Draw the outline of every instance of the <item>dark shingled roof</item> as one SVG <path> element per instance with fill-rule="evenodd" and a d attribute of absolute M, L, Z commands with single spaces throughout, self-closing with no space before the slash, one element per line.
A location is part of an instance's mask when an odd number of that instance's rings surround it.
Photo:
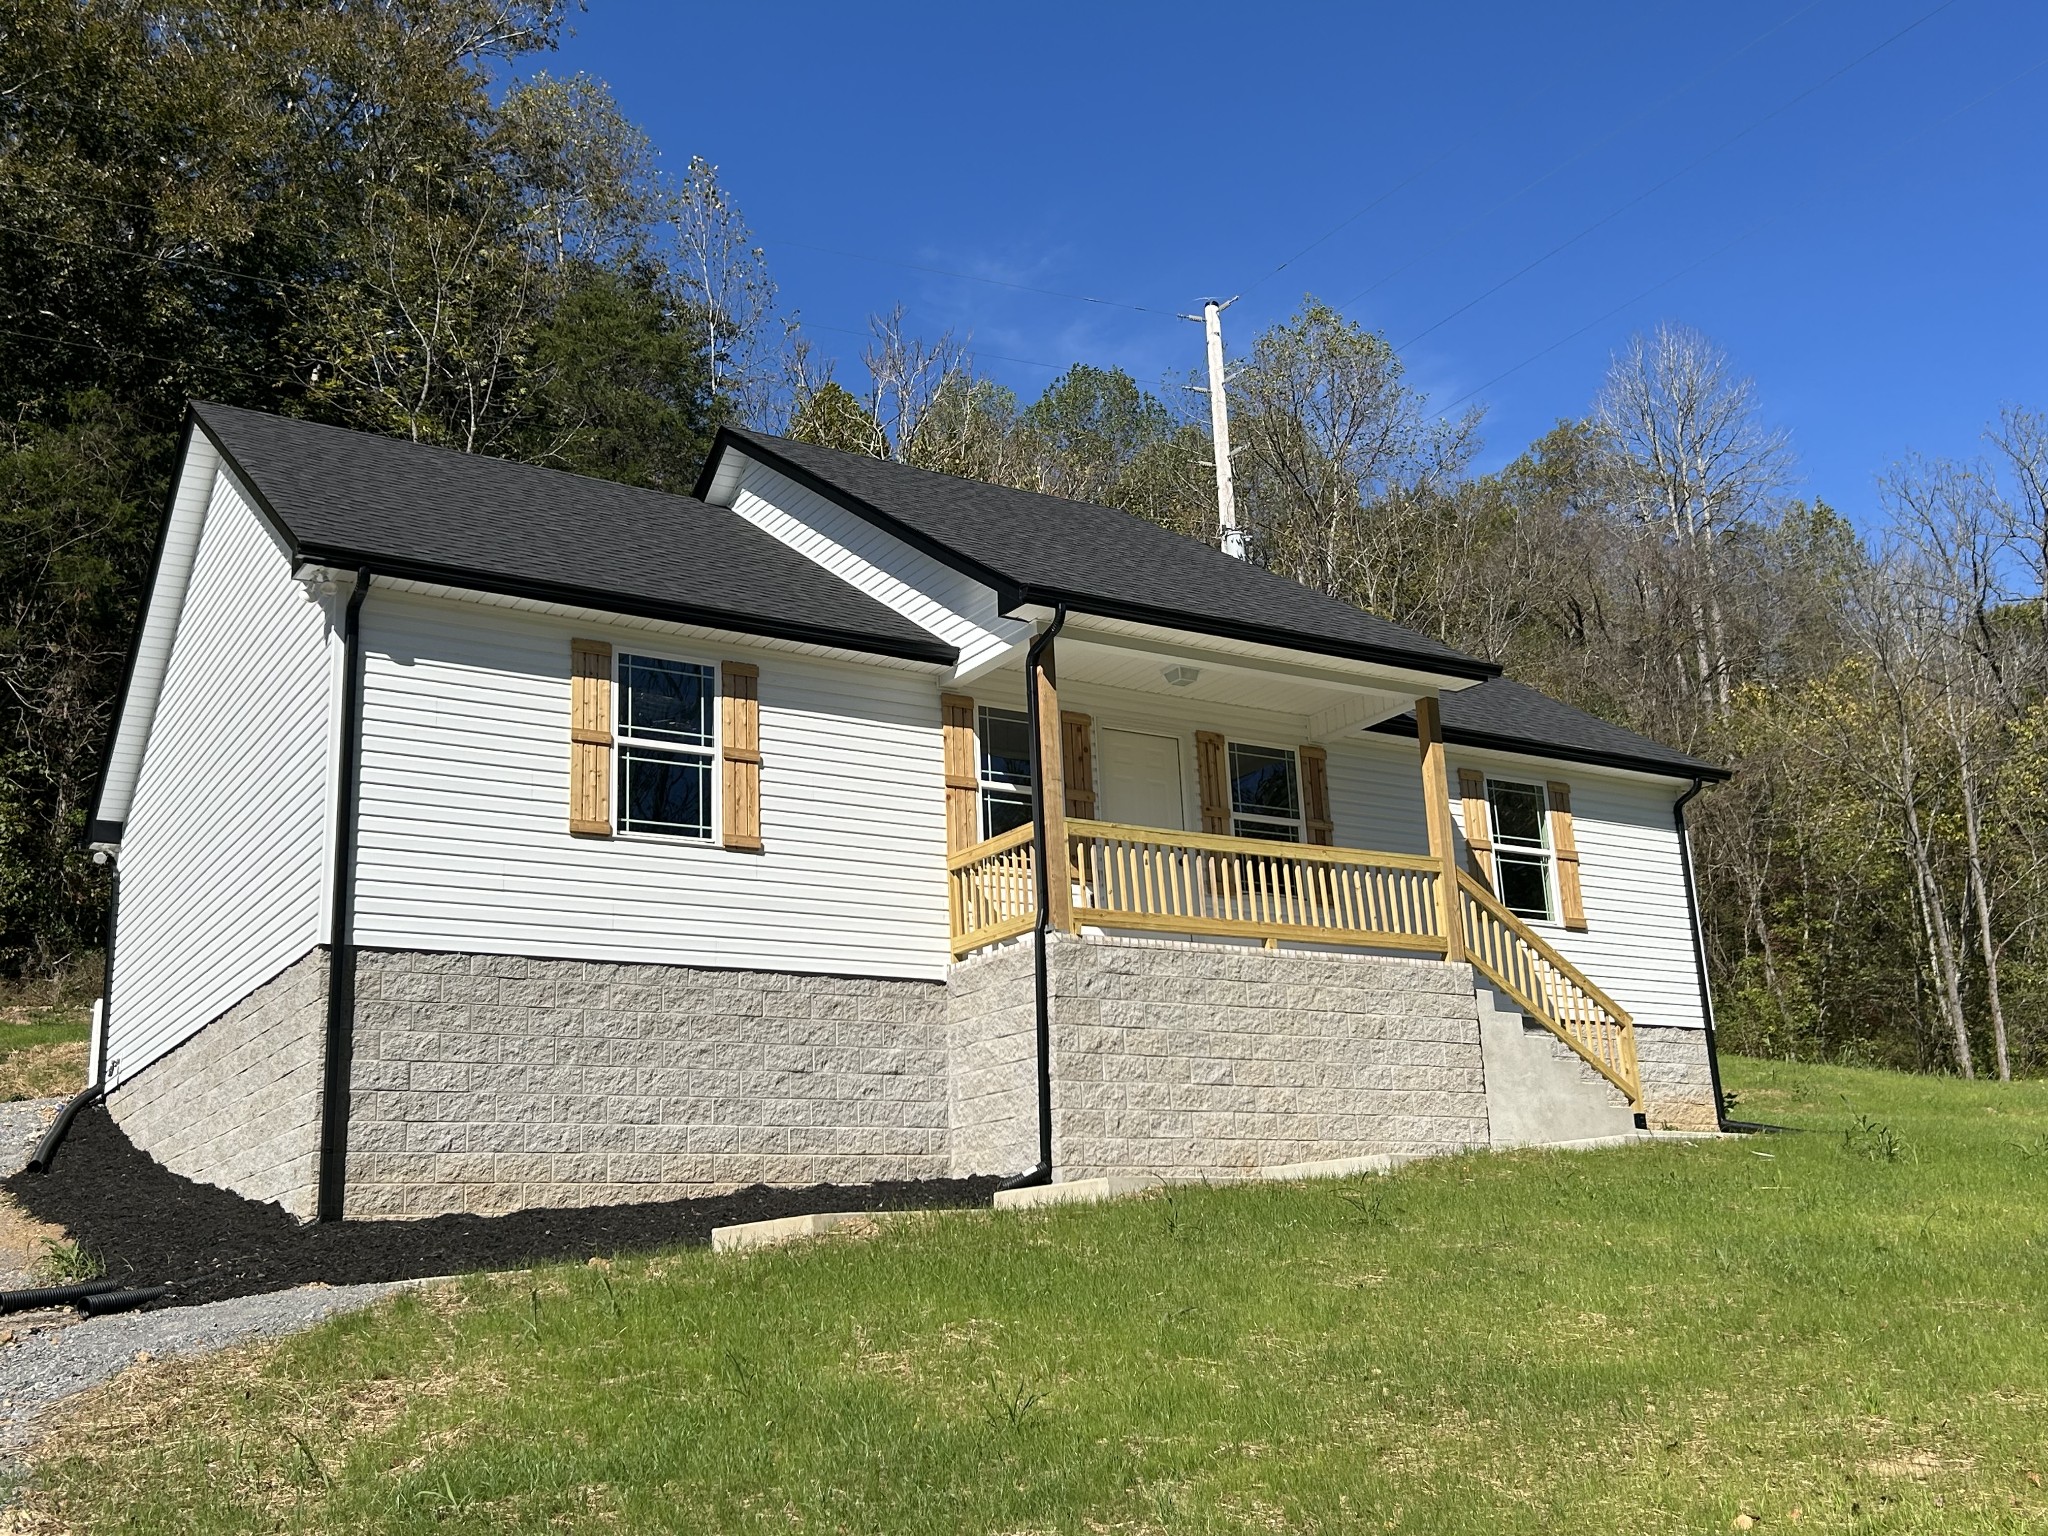
<path fill-rule="evenodd" d="M 1663 745 L 1506 678 L 1496 678 L 1472 688 L 1440 696 L 1445 738 L 1452 743 L 1606 765 L 1686 778 L 1696 777 L 1716 781 L 1730 778 L 1730 771 Z M 1412 712 L 1372 727 L 1381 732 L 1413 736 L 1416 728 Z"/>
<path fill-rule="evenodd" d="M 468 454 L 216 404 L 195 402 L 191 412 L 301 559 L 475 589 L 950 665 L 958 654 L 920 626 L 870 598 L 731 512 L 690 498 L 479 455 Z"/>
<path fill-rule="evenodd" d="M 697 491 L 705 494 L 729 445 L 996 589 L 1004 606 L 1065 602 L 1078 611 L 1468 678 L 1490 677 L 1498 667 L 1117 509 L 1003 487 L 861 455 L 727 427 L 722 430 Z"/>

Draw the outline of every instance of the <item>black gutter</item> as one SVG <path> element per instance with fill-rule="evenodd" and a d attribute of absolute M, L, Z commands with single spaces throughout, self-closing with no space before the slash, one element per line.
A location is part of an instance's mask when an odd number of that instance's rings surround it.
<path fill-rule="evenodd" d="M 360 762 L 363 664 L 360 612 L 370 588 L 371 572 L 359 569 L 343 615 L 342 638 L 345 649 L 332 892 L 316 1219 L 323 1222 L 340 1220 L 343 1212 L 353 1039 L 355 972 L 352 913 L 354 886 L 356 804 Z"/>
<path fill-rule="evenodd" d="M 1039 1157 L 1035 1166 L 998 1186 L 1004 1190 L 1036 1187 L 1051 1184 L 1053 1172 L 1053 1144 L 1048 937 L 1051 879 L 1047 840 L 1044 766 L 1038 680 L 1042 670 L 1050 672 L 1056 688 L 1058 675 L 1047 659 L 1068 615 L 1064 605 L 1059 605 L 1048 628 L 1035 637 L 1026 653 L 1025 670 L 1032 767 L 1034 876 L 1037 913 L 1033 931 L 1034 961 L 1034 991 Z"/>
<path fill-rule="evenodd" d="M 1680 855 L 1706 1040 L 1717 1126 L 1723 1132 L 1738 1128 L 1726 1116 L 1716 1040 L 1714 1009 L 1685 810 L 1688 803 L 1703 791 L 1706 780 L 1695 776 L 1690 787 L 1674 801 L 1673 814 Z"/>
<path fill-rule="evenodd" d="M 493 573 L 471 567 L 440 564 L 300 539 L 248 471 L 195 407 L 188 413 L 259 512 L 286 547 L 294 563 L 368 569 L 387 578 L 420 581 L 462 589 L 589 608 L 601 612 L 699 625 L 743 634 L 831 646 L 852 651 L 951 666 L 958 662 L 958 649 L 926 636 L 884 637 L 682 603 L 631 598 L 613 591 Z"/>
<path fill-rule="evenodd" d="M 1021 583 L 925 533 L 764 444 L 722 426 L 693 491 L 696 500 L 705 500 L 724 450 L 730 448 L 756 460 L 816 494 L 995 592 L 998 611 L 1007 615 L 1024 606 L 1066 607 L 1087 614 L 1262 644 L 1434 675 L 1486 680 L 1501 674 L 1500 665 L 1446 650 L 1440 653 L 1414 652 L 1395 647 L 1342 641 L 1256 622 L 1192 616 L 1178 610 Z"/>
<path fill-rule="evenodd" d="M 1666 777 L 1690 778 L 1705 782 L 1722 782 L 1732 777 L 1732 771 L 1690 759 L 1665 760 L 1594 748 L 1582 748 L 1445 726 L 1444 741 L 1450 745 L 1641 772 Z M 1417 733 L 1412 716 L 1404 715 L 1365 728 L 1372 733 L 1411 738 Z"/>

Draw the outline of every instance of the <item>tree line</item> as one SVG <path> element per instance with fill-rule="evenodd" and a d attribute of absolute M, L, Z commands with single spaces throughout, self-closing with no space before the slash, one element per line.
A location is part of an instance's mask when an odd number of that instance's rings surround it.
<path fill-rule="evenodd" d="M 560 34 L 558 0 L 456 0 L 211 9 L 111 0 L 20 0 L 0 22 L 0 386 L 0 588 L 7 605 L 0 669 L 0 966 L 16 976 L 58 969 L 96 946 L 105 894 L 81 835 L 188 396 L 215 399 L 685 491 L 719 422 L 732 421 L 971 477 L 1110 504 L 1212 542 L 1217 518 L 1204 411 L 1188 377 L 1145 387 L 1124 371 L 1076 364 L 1028 401 L 979 372 L 965 339 L 917 336 L 900 309 L 876 317 L 862 355 L 842 369 L 780 313 L 765 259 L 713 168 L 698 159 L 671 176 L 598 81 L 531 69 Z M 1723 1038 L 1734 1049 L 2006 1076 L 2048 1066 L 2048 827 L 2040 810 L 2048 774 L 2048 417 L 2008 408 L 1971 462 L 1905 461 L 1884 472 L 1869 531 L 1799 495 L 1789 440 L 1713 342 L 1672 325 L 1623 344 L 1598 392 L 1499 472 L 1475 474 L 1482 415 L 1433 411 L 1385 339 L 1311 298 L 1240 351 L 1231 388 L 1239 502 L 1255 561 L 1503 665 L 1514 677 L 1737 771 L 1694 811 L 1705 921 Z"/>

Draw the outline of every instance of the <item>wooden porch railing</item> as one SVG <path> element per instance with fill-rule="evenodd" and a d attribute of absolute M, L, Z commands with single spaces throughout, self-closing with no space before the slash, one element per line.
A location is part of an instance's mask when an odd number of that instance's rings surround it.
<path fill-rule="evenodd" d="M 1031 928 L 1036 918 L 1033 829 L 1029 823 L 948 856 L 949 899 L 953 957 L 957 957 Z"/>
<path fill-rule="evenodd" d="M 1074 925 L 1104 928 L 1445 954 L 1448 948 L 1438 916 L 1442 864 L 1430 857 L 1227 837 L 1069 818 L 1066 852 Z M 1642 1108 L 1631 1016 L 1468 873 L 1458 871 L 1455 896 L 1467 957 L 1477 970 Z M 948 857 L 952 952 L 957 957 L 1031 929 L 1036 915 L 1032 830 L 1027 825 Z"/>
<path fill-rule="evenodd" d="M 1460 870 L 1457 876 L 1459 907 L 1468 959 L 1478 971 L 1627 1095 L 1637 1113 L 1643 1109 L 1631 1016 L 1507 908 L 1468 872 Z"/>
<path fill-rule="evenodd" d="M 1067 824 L 1076 924 L 1152 931 L 1442 952 L 1446 947 L 1436 918 L 1440 864 L 1426 857 L 1184 832 L 1072 819 Z"/>

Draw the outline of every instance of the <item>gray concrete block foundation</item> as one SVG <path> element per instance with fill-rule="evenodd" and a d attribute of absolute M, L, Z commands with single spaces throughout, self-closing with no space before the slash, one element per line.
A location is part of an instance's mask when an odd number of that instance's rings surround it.
<path fill-rule="evenodd" d="M 253 1200 L 275 1202 L 303 1220 L 315 1213 L 327 988 L 327 952 L 319 948 L 300 959 L 108 1095 L 108 1111 L 133 1142 L 174 1173 L 233 1190 Z"/>

